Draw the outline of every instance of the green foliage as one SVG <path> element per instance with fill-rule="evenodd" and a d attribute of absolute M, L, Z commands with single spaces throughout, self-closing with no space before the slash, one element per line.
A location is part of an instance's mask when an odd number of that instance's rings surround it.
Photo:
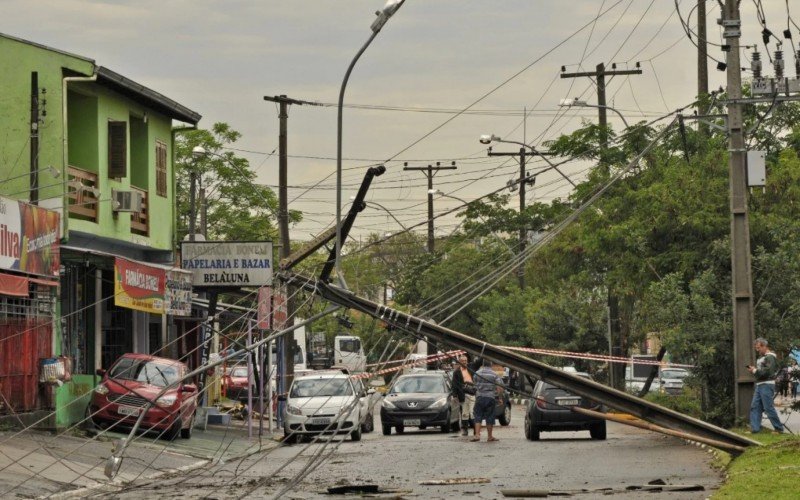
<path fill-rule="evenodd" d="M 749 448 L 740 456 L 734 459 L 728 466 L 726 483 L 715 493 L 714 498 L 747 500 L 756 498 L 783 499 L 797 498 L 797 469 L 800 462 L 800 439 L 791 435 L 773 435 L 762 432 L 751 437 L 761 442 L 765 446 L 754 446 Z"/>
<path fill-rule="evenodd" d="M 276 222 L 277 198 L 274 192 L 267 187 L 256 184 L 256 173 L 251 169 L 247 160 L 237 156 L 227 148 L 235 143 L 242 135 L 225 123 L 215 123 L 211 130 L 200 129 L 187 131 L 177 136 L 176 145 L 176 201 L 178 209 L 178 234 L 181 239 L 188 234 L 191 216 L 190 203 L 190 179 L 192 171 L 197 175 L 198 185 L 196 204 L 196 232 L 202 232 L 201 217 L 203 206 L 199 196 L 199 188 L 205 190 L 206 236 L 208 240 L 256 240 L 277 239 Z M 209 154 L 200 158 L 193 157 L 192 152 L 197 145 L 203 147 Z M 290 221 L 300 221 L 300 213 L 293 210 L 290 214 Z"/>
<path fill-rule="evenodd" d="M 644 399 L 686 415 L 698 418 L 704 417 L 701 407 L 700 391 L 696 388 L 691 386 L 685 388 L 683 393 L 677 395 L 673 395 L 657 392 L 651 392 L 646 395 Z"/>

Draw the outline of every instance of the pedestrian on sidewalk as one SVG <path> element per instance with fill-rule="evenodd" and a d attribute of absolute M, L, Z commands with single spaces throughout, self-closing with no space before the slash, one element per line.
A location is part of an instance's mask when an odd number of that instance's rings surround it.
<path fill-rule="evenodd" d="M 503 387 L 502 379 L 491 368 L 492 364 L 490 360 L 484 359 L 482 367 L 474 374 L 473 379 L 476 389 L 476 396 L 474 412 L 475 430 L 474 435 L 469 441 L 480 441 L 482 422 L 486 420 L 486 425 L 488 437 L 487 442 L 497 441 L 498 439 L 493 436 L 493 429 L 495 418 L 496 396 L 498 389 Z"/>
<path fill-rule="evenodd" d="M 453 373 L 453 389 L 455 394 L 459 401 L 461 410 L 461 422 L 462 436 L 467 436 L 472 422 L 472 415 L 475 403 L 475 386 L 468 367 L 466 354 L 460 354 L 457 359 L 457 364 L 454 368 Z"/>
<path fill-rule="evenodd" d="M 794 358 L 790 356 L 789 359 L 789 365 L 787 370 L 789 377 L 789 382 L 791 395 L 792 399 L 797 399 L 798 384 L 800 381 L 800 366 L 798 366 L 797 362 Z"/>
<path fill-rule="evenodd" d="M 750 410 L 751 433 L 758 433 L 761 429 L 762 413 L 766 413 L 776 433 L 783 433 L 784 429 L 775 409 L 773 400 L 775 396 L 775 380 L 778 370 L 778 362 L 775 353 L 769 349 L 767 339 L 759 338 L 754 341 L 754 347 L 759 356 L 755 366 L 749 365 L 748 370 L 754 375 L 756 380 L 754 393 Z"/>

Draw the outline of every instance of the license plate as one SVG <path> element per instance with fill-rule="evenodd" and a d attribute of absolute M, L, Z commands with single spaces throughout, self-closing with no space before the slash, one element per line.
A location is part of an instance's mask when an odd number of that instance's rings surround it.
<path fill-rule="evenodd" d="M 312 418 L 311 420 L 311 424 L 316 425 L 328 425 L 332 422 L 331 418 Z"/>
<path fill-rule="evenodd" d="M 579 404 L 581 400 L 577 399 L 558 399 L 556 404 L 563 406 L 575 406 Z"/>
<path fill-rule="evenodd" d="M 129 416 L 138 416 L 142 408 L 127 406 L 118 406 L 117 410 L 119 414 Z"/>
<path fill-rule="evenodd" d="M 405 419 L 402 423 L 406 426 L 417 426 L 421 425 L 421 420 L 419 419 Z"/>

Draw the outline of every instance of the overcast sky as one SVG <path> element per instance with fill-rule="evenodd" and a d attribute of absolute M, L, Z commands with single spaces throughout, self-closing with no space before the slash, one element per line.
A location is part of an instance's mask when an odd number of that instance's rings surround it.
<path fill-rule="evenodd" d="M 672 0 L 407 0 L 357 63 L 344 98 L 347 104 L 401 108 L 397 110 L 346 108 L 344 118 L 344 201 L 356 192 L 365 166 L 389 159 L 387 173 L 375 182 L 369 199 L 390 209 L 407 226 L 426 220 L 426 184 L 421 172 L 402 172 L 404 160 L 415 166 L 455 160 L 459 170 L 441 172 L 434 182 L 444 192 L 469 200 L 501 187 L 519 171 L 514 160 L 487 157 L 478 135 L 489 133 L 536 145 L 579 127 L 582 120 L 596 121 L 596 109 L 572 109 L 564 115 L 558 109 L 560 99 L 578 97 L 597 102 L 589 79 L 559 79 L 560 68 L 591 70 L 600 62 L 626 69 L 641 61 L 643 75 L 613 78 L 608 85 L 608 103 L 623 112 L 629 122 L 653 118 L 691 102 L 696 92 L 696 50 L 683 32 Z M 2 32 L 80 54 L 160 92 L 202 114 L 201 127 L 225 121 L 244 135 L 238 144 L 265 184 L 277 185 L 277 147 L 278 121 L 276 105 L 263 101 L 263 95 L 285 94 L 296 99 L 335 104 L 344 72 L 357 51 L 368 38 L 375 11 L 383 6 L 384 0 L 129 0 L 3 0 Z M 336 107 L 291 106 L 289 114 L 289 174 L 291 207 L 305 212 L 305 220 L 292 229 L 292 238 L 305 239 L 333 223 L 335 204 Z M 397 223 L 378 208 L 369 208 L 359 218 L 357 234 L 398 230 Z M 568 193 L 568 184 L 556 175 L 542 174 L 527 200 L 548 200 Z M 743 44 L 760 42 L 760 30 L 752 2 L 742 2 Z M 780 36 L 787 21 L 784 0 L 763 0 L 770 29 Z M 709 0 L 709 41 L 720 42 L 717 3 Z M 722 86 L 725 76 L 709 61 L 710 88 Z M 437 233 L 447 234 L 459 221 L 450 216 L 437 223 Z M 577 181 L 585 174 L 586 164 L 565 166 L 565 172 Z M 437 213 L 460 204 L 445 197 L 435 201 Z M 681 12 L 685 20 L 696 0 L 681 0 Z M 722 59 L 719 47 L 709 46 L 709 55 Z M 612 112 L 609 122 L 619 130 L 623 126 Z M 316 188 L 306 192 L 306 188 L 330 175 Z M 793 60 L 788 56 L 787 71 L 793 75 Z M 469 112 L 455 117 L 456 112 L 474 104 Z M 513 150 L 498 144 L 496 151 Z"/>

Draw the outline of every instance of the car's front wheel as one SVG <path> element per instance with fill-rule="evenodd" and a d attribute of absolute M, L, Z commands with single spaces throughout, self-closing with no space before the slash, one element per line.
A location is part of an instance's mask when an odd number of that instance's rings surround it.
<path fill-rule="evenodd" d="M 192 437 L 194 425 L 195 425 L 196 411 L 191 417 L 188 428 L 181 429 L 180 434 L 183 439 L 189 439 Z"/>
<path fill-rule="evenodd" d="M 382 425 L 382 434 L 387 436 L 391 434 L 391 428 L 393 428 L 389 425 Z"/>
<path fill-rule="evenodd" d="M 362 431 L 360 425 L 357 425 L 350 435 L 352 441 L 360 441 L 362 437 Z"/>
<path fill-rule="evenodd" d="M 373 432 L 374 428 L 374 415 L 371 413 L 369 413 L 362 424 L 361 427 L 363 433 L 369 433 Z"/>
<path fill-rule="evenodd" d="M 400 425 L 399 425 L 395 427 L 397 433 L 399 434 L 403 434 L 404 432 L 404 426 Z"/>
<path fill-rule="evenodd" d="M 504 410 L 503 414 L 499 416 L 499 421 L 500 425 L 504 426 L 508 426 L 510 424 L 511 418 L 511 409 L 509 404 L 505 404 L 504 406 Z"/>

